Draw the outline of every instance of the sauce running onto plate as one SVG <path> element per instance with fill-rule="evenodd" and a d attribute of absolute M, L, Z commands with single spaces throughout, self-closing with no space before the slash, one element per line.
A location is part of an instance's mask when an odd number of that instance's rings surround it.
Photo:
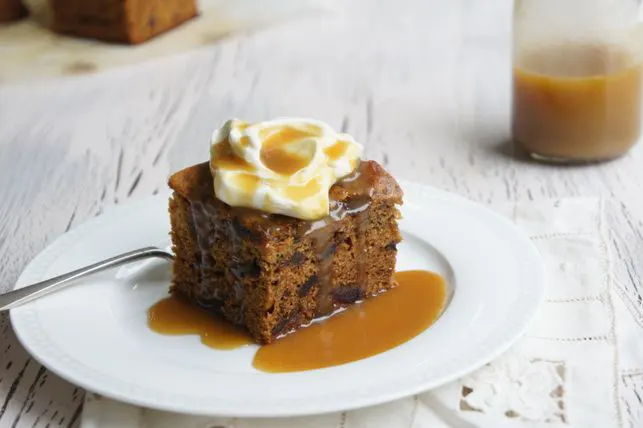
<path fill-rule="evenodd" d="M 203 343 L 210 347 L 218 349 L 234 349 L 254 342 L 245 330 L 213 315 L 209 312 L 190 303 L 183 299 L 172 296 L 155 303 L 148 311 L 148 325 L 152 331 L 166 335 L 199 335 Z"/>
<path fill-rule="evenodd" d="M 391 349 L 415 337 L 427 328 L 438 318 L 444 307 L 447 293 L 444 278 L 432 272 L 415 270 L 399 272 L 394 276 L 399 286 L 375 298 L 369 299 L 327 319 L 312 324 L 280 339 L 271 344 L 260 347 L 254 358 L 253 367 L 266 372 L 292 372 L 322 368 L 343 364 L 372 356 Z M 251 338 L 242 330 L 221 319 L 214 317 L 206 311 L 174 297 L 170 297 L 160 301 L 150 308 L 148 314 L 148 324 L 153 331 L 166 335 L 197 334 L 207 346 L 219 349 L 231 349 L 251 343 Z"/>

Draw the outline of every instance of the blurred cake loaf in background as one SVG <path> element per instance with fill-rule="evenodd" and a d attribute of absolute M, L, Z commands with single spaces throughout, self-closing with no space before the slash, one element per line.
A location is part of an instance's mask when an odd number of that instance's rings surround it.
<path fill-rule="evenodd" d="M 319 18 L 337 12 L 335 0 L 70 0 L 21 0 L 29 12 L 26 18 L 0 27 L 0 84 L 39 78 L 52 78 L 80 74 L 93 74 L 122 66 L 139 64 L 155 59 L 214 44 L 223 38 L 249 31 L 255 31 L 289 21 Z M 16 0 L 0 0 L 0 11 L 8 4 L 18 4 Z"/>
<path fill-rule="evenodd" d="M 0 22 L 6 22 L 16 20 L 21 18 L 27 14 L 27 10 L 23 4 L 21 0 L 0 0 Z"/>
<path fill-rule="evenodd" d="M 52 24 L 54 31 L 75 36 L 93 38 L 106 41 L 133 44 L 141 43 L 157 35 L 167 31 L 189 20 L 197 15 L 197 9 L 196 0 L 51 0 Z"/>

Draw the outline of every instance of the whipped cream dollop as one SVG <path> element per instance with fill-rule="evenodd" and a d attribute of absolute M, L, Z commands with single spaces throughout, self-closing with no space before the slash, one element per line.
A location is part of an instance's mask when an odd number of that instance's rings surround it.
<path fill-rule="evenodd" d="M 320 121 L 303 118 L 280 118 L 253 124 L 234 119 L 227 121 L 221 128 L 214 131 L 211 146 L 210 168 L 214 179 L 214 192 L 219 199 L 232 206 L 254 208 L 265 212 L 285 215 L 306 220 L 318 219 L 329 214 L 329 189 L 335 182 L 357 169 L 364 147 L 347 134 L 335 132 L 331 127 Z"/>

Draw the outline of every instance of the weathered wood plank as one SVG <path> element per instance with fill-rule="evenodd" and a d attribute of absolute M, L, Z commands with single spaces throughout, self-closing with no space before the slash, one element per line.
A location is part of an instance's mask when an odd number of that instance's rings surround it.
<path fill-rule="evenodd" d="M 643 369 L 640 372 L 623 375 L 621 380 L 622 396 L 623 405 L 626 410 L 626 415 L 632 428 L 643 426 Z"/>
<path fill-rule="evenodd" d="M 211 75 L 208 69 L 190 73 L 191 79 L 187 83 L 182 78 L 194 65 L 195 57 L 182 62 L 158 63 L 128 78 L 132 70 L 124 70 L 94 79 L 68 81 L 32 88 L 0 88 L 0 167 L 4 173 L 0 176 L 0 194 L 3 200 L 0 210 L 0 292 L 9 290 L 26 263 L 55 238 L 79 223 L 101 212 L 106 206 L 149 194 L 163 187 L 168 173 L 167 163 L 161 161 L 181 128 L 203 83 Z M 0 412 L 0 426 L 75 426 L 78 421 L 83 392 L 45 370 L 20 347 L 3 313 L 0 339 L 3 349 L 0 354 L 0 396 L 3 406 Z M 163 76 L 152 73 L 159 66 L 163 67 Z"/>

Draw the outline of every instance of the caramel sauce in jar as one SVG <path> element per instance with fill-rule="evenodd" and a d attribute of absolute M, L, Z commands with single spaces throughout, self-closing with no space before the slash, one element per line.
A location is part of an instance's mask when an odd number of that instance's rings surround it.
<path fill-rule="evenodd" d="M 571 43 L 552 45 L 523 51 L 515 57 L 513 73 L 513 102 L 512 129 L 514 142 L 523 148 L 535 159 L 548 161 L 577 162 L 599 161 L 615 158 L 627 152 L 636 142 L 640 135 L 642 70 L 640 62 L 623 48 L 619 46 Z"/>

